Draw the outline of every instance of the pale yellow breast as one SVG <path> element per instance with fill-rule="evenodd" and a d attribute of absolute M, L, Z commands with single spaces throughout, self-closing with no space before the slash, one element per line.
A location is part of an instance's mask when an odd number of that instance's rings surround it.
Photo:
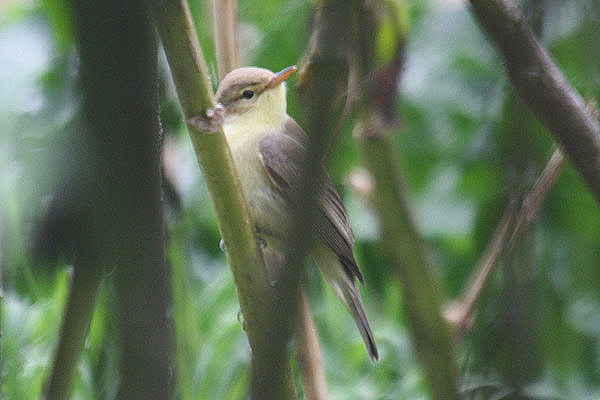
<path fill-rule="evenodd" d="M 289 211 L 285 202 L 274 188 L 266 173 L 259 156 L 258 144 L 267 132 L 249 134 L 236 131 L 235 133 L 227 130 L 226 124 L 224 128 L 246 199 L 254 220 L 258 234 L 269 243 L 269 236 L 284 236 L 289 219 Z"/>

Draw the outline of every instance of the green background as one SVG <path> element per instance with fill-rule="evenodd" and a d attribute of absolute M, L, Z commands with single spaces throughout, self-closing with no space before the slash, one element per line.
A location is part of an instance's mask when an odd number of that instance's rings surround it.
<path fill-rule="evenodd" d="M 402 125 L 393 136 L 417 226 L 425 238 L 434 268 L 444 284 L 448 300 L 457 298 L 494 231 L 509 199 L 519 199 L 532 187 L 555 147 L 551 135 L 539 124 L 508 84 L 502 60 L 461 1 L 413 1 L 400 2 L 407 31 L 406 57 L 399 93 L 398 113 Z M 31 255 L 32 235 L 68 165 L 66 161 L 78 154 L 77 125 L 80 114 L 77 87 L 77 60 L 65 5 L 54 1 L 4 2 L 0 6 L 0 223 L 3 289 L 2 314 L 2 393 L 5 399 L 34 399 L 40 396 L 50 365 L 68 289 L 69 259 L 63 258 L 42 264 Z M 600 397 L 600 209 L 576 172 L 567 164 L 519 247 L 502 259 L 479 305 L 473 329 L 458 342 L 457 351 L 465 399 L 596 399 Z M 168 264 L 170 268 L 176 399 L 243 399 L 249 383 L 249 349 L 238 315 L 239 307 L 229 268 L 218 245 L 220 238 L 216 220 L 181 116 L 166 63 L 161 52 L 161 111 L 165 137 L 165 190 Z M 360 289 L 381 353 L 381 362 L 370 364 L 353 322 L 314 268 L 307 269 L 308 292 L 320 338 L 331 399 L 428 399 L 428 390 L 414 350 L 401 299 L 400 285 L 379 248 L 378 223 L 371 208 L 348 186 L 348 177 L 359 165 L 350 120 L 335 147 L 328 168 L 344 200 L 357 239 L 356 254 L 367 284 Z M 520 2 L 539 40 L 548 49 L 567 78 L 591 104 L 600 96 L 600 3 L 591 0 L 565 1 L 542 0 Z M 252 0 L 239 2 L 241 64 L 278 69 L 300 62 L 308 40 L 313 1 Z M 109 278 L 103 284 L 74 386 L 75 399 L 102 399 L 115 397 L 118 354 L 115 341 L 114 290 Z M 210 10 L 204 3 L 191 5 L 210 69 L 216 72 Z M 303 122 L 292 76 L 289 86 L 289 113 Z M 381 51 L 393 45 L 382 35 Z"/>

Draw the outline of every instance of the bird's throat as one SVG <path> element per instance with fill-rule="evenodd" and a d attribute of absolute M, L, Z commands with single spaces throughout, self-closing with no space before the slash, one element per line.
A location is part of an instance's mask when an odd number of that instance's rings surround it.
<path fill-rule="evenodd" d="M 267 91 L 261 94 L 259 101 L 251 108 L 240 114 L 226 114 L 223 129 L 228 139 L 241 136 L 253 135 L 276 130 L 280 128 L 285 122 L 287 118 L 286 106 L 285 89 L 282 84 L 282 86 Z"/>

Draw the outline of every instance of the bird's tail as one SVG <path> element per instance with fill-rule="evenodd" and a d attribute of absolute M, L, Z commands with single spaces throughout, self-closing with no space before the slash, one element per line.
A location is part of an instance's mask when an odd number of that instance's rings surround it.
<path fill-rule="evenodd" d="M 371 328 L 366 315 L 357 287 L 356 282 L 353 282 L 353 286 L 346 291 L 344 295 L 345 296 L 344 303 L 353 317 L 361 335 L 370 358 L 373 362 L 378 360 L 379 356 L 378 351 Z"/>
<path fill-rule="evenodd" d="M 320 269 L 327 280 L 330 286 L 343 303 L 354 319 L 365 345 L 367 351 L 371 360 L 374 361 L 378 360 L 379 356 L 373 333 L 367 318 L 360 296 L 356 281 L 354 277 L 349 275 L 335 253 L 328 248 L 323 247 L 314 252 L 313 256 Z"/>

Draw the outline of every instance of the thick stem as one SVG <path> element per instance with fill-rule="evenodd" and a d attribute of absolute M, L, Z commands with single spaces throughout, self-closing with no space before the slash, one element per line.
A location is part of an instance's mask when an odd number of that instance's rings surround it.
<path fill-rule="evenodd" d="M 82 186 L 73 191 L 82 193 L 76 204 L 82 211 L 76 223 L 77 257 L 70 297 L 53 375 L 47 392 L 50 398 L 66 398 L 91 318 L 102 269 L 105 265 L 115 271 L 114 276 L 119 296 L 122 346 L 120 368 L 119 391 L 122 398 L 167 399 L 170 392 L 170 342 L 168 336 L 165 273 L 163 210 L 160 176 L 160 129 L 158 121 L 158 73 L 156 41 L 147 4 L 126 0 L 113 4 L 72 0 L 73 25 L 80 64 L 80 75 L 82 127 L 80 133 L 89 151 L 86 167 L 81 172 L 81 180 L 75 181 Z"/>
<path fill-rule="evenodd" d="M 372 199 L 380 221 L 383 250 L 389 255 L 392 269 L 400 278 L 405 309 L 419 357 L 434 399 L 459 399 L 458 369 L 455 357 L 454 337 L 448 324 L 441 315 L 443 292 L 441 283 L 435 274 L 427 254 L 426 247 L 413 220 L 413 213 L 407 199 L 406 189 L 398 162 L 399 156 L 395 151 L 389 136 L 391 122 L 394 118 L 390 114 L 396 93 L 402 66 L 405 35 L 401 22 L 395 21 L 395 56 L 384 66 L 376 66 L 375 37 L 377 20 L 372 10 L 359 1 L 354 1 L 356 28 L 352 33 L 358 81 L 367 83 L 360 88 L 361 95 L 354 132 L 359 144 L 359 150 L 363 163 L 373 178 L 375 195 Z"/>
<path fill-rule="evenodd" d="M 400 278 L 405 306 L 416 347 L 435 399 L 459 399 L 458 370 L 455 358 L 453 337 L 449 326 L 441 316 L 442 293 L 441 284 L 435 276 L 426 254 L 424 243 L 416 230 L 406 198 L 405 189 L 397 164 L 397 158 L 388 137 L 380 131 L 375 132 L 365 125 L 359 125 L 354 129 L 360 145 L 360 152 L 364 165 L 373 177 L 375 185 L 373 201 L 381 222 L 384 251 L 391 257 L 393 268 Z"/>
<path fill-rule="evenodd" d="M 587 108 L 583 99 L 567 81 L 546 51 L 535 38 L 519 8 L 509 0 L 471 0 L 473 13 L 482 27 L 486 30 L 495 42 L 505 59 L 509 77 L 514 88 L 523 98 L 542 123 L 546 125 L 560 144 L 567 157 L 582 176 L 599 203 L 600 201 L 600 126 L 597 120 Z"/>

